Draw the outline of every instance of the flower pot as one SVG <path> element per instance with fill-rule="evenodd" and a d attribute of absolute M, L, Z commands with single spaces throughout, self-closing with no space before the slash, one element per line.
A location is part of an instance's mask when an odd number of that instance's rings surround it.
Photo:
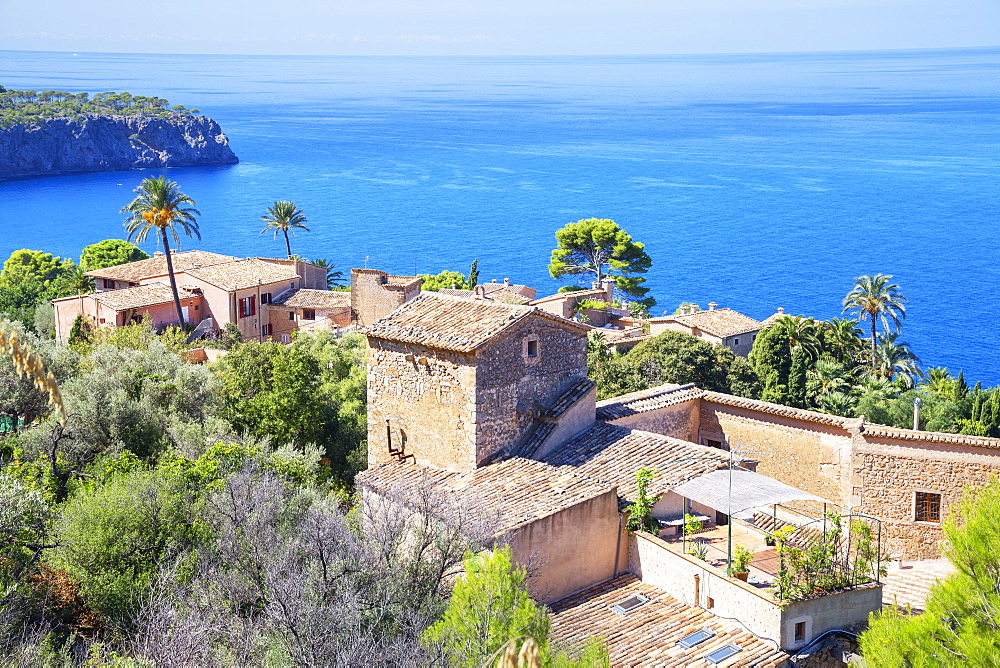
<path fill-rule="evenodd" d="M 774 546 L 775 544 L 775 540 L 773 536 L 769 535 L 765 537 L 765 544 L 768 546 Z"/>
<path fill-rule="evenodd" d="M 743 572 L 737 572 L 733 573 L 733 577 L 744 582 L 748 581 L 749 571 L 745 571 Z"/>

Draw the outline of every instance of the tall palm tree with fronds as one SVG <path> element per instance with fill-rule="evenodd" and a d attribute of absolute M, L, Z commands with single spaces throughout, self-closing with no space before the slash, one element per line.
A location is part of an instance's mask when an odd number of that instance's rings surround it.
<path fill-rule="evenodd" d="M 776 319 L 773 327 L 787 337 L 790 347 L 801 347 L 811 360 L 815 360 L 819 357 L 822 347 L 818 329 L 814 320 L 810 317 L 785 315 Z"/>
<path fill-rule="evenodd" d="M 277 201 L 267 210 L 268 214 L 261 217 L 267 224 L 261 232 L 263 234 L 272 230 L 276 239 L 279 232 L 283 232 L 286 245 L 287 257 L 292 258 L 289 237 L 290 230 L 293 236 L 296 229 L 310 230 L 303 224 L 308 221 L 302 210 L 297 208 L 292 201 Z"/>
<path fill-rule="evenodd" d="M 857 277 L 854 288 L 843 299 L 843 312 L 853 311 L 858 321 L 869 320 L 871 324 L 871 368 L 876 369 L 876 348 L 878 344 L 876 325 L 877 321 L 881 321 L 885 334 L 890 332 L 890 321 L 897 331 L 906 315 L 906 298 L 900 293 L 898 284 L 891 283 L 892 275 L 877 274 Z"/>
<path fill-rule="evenodd" d="M 881 377 L 891 381 L 899 381 L 905 389 L 912 389 L 914 385 L 914 378 L 919 375 L 919 358 L 912 352 L 908 343 L 904 342 L 897 342 L 898 333 L 885 334 L 877 345 L 875 363 L 870 373 L 873 376 Z"/>
<path fill-rule="evenodd" d="M 144 179 L 134 191 L 137 195 L 134 200 L 120 210 L 131 215 L 124 221 L 128 241 L 143 243 L 151 231 L 158 236 L 164 250 L 170 286 L 179 322 L 182 327 L 185 322 L 177 288 L 168 236 L 168 229 L 178 249 L 180 245 L 179 229 L 188 236 L 202 239 L 196 217 L 201 212 L 191 206 L 195 204 L 194 200 L 179 190 L 177 183 L 167 181 L 164 176 Z"/>
<path fill-rule="evenodd" d="M 858 326 L 858 320 L 843 318 L 833 318 L 825 324 L 824 334 L 825 346 L 831 355 L 842 364 L 853 366 L 858 362 L 857 358 L 864 348 L 863 333 Z"/>

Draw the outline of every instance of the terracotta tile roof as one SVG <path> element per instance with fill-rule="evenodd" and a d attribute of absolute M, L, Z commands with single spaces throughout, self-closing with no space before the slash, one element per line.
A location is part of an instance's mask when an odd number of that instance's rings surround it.
<path fill-rule="evenodd" d="M 775 648 L 774 644 L 760 639 L 748 632 L 738 623 L 715 616 L 700 608 L 686 605 L 630 574 L 626 574 L 551 604 L 551 638 L 556 641 L 567 641 L 582 645 L 590 636 L 601 636 L 608 645 L 611 666 L 651 666 L 710 667 L 703 657 L 731 643 L 740 647 L 742 651 L 720 665 L 728 668 L 734 666 L 753 666 L 772 668 L 785 665 L 788 655 Z M 650 601 L 623 616 L 612 610 L 612 606 L 638 593 Z M 716 635 L 686 650 L 676 644 L 679 640 L 700 629 L 708 629 Z"/>
<path fill-rule="evenodd" d="M 291 281 L 300 278 L 294 269 L 283 265 L 254 258 L 250 258 L 191 269 L 185 269 L 185 273 L 192 277 L 228 291 L 233 291 L 258 286 L 258 281 L 262 285 L 283 281 Z"/>
<path fill-rule="evenodd" d="M 984 437 L 950 433 L 917 431 L 870 423 L 864 423 L 864 437 L 879 437 L 913 441 L 928 441 L 938 443 L 946 443 L 960 445 L 968 445 L 996 449 L 1000 449 L 1000 438 Z"/>
<path fill-rule="evenodd" d="M 661 494 L 680 484 L 705 473 L 728 466 L 728 456 L 724 451 L 661 435 L 598 422 L 590 429 L 572 439 L 544 457 L 542 461 L 588 478 L 605 482 L 618 487 L 618 497 L 630 502 L 635 500 L 637 493 L 635 473 L 643 467 L 654 467 L 659 473 L 650 485 L 651 493 Z"/>
<path fill-rule="evenodd" d="M 606 290 L 602 288 L 588 289 L 558 293 L 542 298 L 536 299 L 529 304 L 533 305 L 543 303 L 554 302 L 584 298 L 601 298 L 606 297 Z"/>
<path fill-rule="evenodd" d="M 691 384 L 681 385 L 669 384 L 659 386 L 623 395 L 597 402 L 597 420 L 612 420 L 666 407 L 700 398 L 705 392 Z"/>
<path fill-rule="evenodd" d="M 500 531 L 509 531 L 608 492 L 611 486 L 530 459 L 514 458 L 466 472 L 452 472 L 405 462 L 395 462 L 374 466 L 356 475 L 356 484 L 370 488 L 398 499 L 416 498 L 422 488 L 454 498 L 470 510 L 484 514 L 499 513 Z"/>
<path fill-rule="evenodd" d="M 144 278 L 167 275 L 166 256 L 160 256 L 106 268 L 86 272 L 87 276 L 113 279 L 120 281 L 138 282 Z M 197 250 L 172 253 L 171 257 L 176 273 L 187 269 L 192 265 L 207 266 L 240 259 L 235 257 Z"/>
<path fill-rule="evenodd" d="M 453 297 L 468 299 L 473 299 L 477 297 L 477 292 L 485 299 L 513 304 L 528 304 L 531 300 L 536 291 L 529 287 L 521 285 L 489 283 L 478 285 L 476 291 L 460 289 L 442 289 L 437 291 L 438 294 Z M 528 297 L 525 293 L 533 295 Z"/>
<path fill-rule="evenodd" d="M 731 309 L 720 309 L 700 311 L 690 314 L 666 316 L 650 319 L 650 322 L 677 322 L 691 328 L 697 328 L 709 334 L 722 338 L 760 330 L 765 326 L 756 320 Z"/>
<path fill-rule="evenodd" d="M 173 296 L 169 284 L 154 283 L 130 288 L 106 291 L 89 295 L 103 305 L 116 311 L 120 311 L 151 306 L 159 304 L 173 302 Z M 181 299 L 193 297 L 191 293 L 179 287 L 178 294 Z"/>
<path fill-rule="evenodd" d="M 296 308 L 324 309 L 325 310 L 345 308 L 350 308 L 351 296 L 349 292 L 309 289 L 297 289 L 284 292 L 271 302 L 275 305 Z"/>
<path fill-rule="evenodd" d="M 821 423 L 847 429 L 857 424 L 858 420 L 854 418 L 848 418 L 768 402 L 715 392 L 703 390 L 702 395 L 703 400 L 739 408 L 757 411 L 777 416 Z"/>
<path fill-rule="evenodd" d="M 790 315 L 785 312 L 783 308 L 779 308 L 776 312 L 762 321 L 761 322 L 764 327 L 768 327 L 774 324 L 777 319 L 783 316 Z"/>
<path fill-rule="evenodd" d="M 438 289 L 437 293 L 441 295 L 452 297 L 470 299 L 474 297 L 473 291 L 461 289 L 446 289 Z"/>
<path fill-rule="evenodd" d="M 371 337 L 424 345 L 431 347 L 462 352 L 470 352 L 484 345 L 508 328 L 535 314 L 560 323 L 567 327 L 584 330 L 589 329 L 576 323 L 531 307 L 504 304 L 490 301 L 461 299 L 425 292 L 400 307 L 384 318 L 363 329 L 362 332 Z"/>

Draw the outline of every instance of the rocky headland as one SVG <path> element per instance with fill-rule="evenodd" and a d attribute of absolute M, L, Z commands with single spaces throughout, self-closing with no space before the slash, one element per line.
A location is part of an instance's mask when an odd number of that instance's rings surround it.
<path fill-rule="evenodd" d="M 89 114 L 70 118 L 50 118 L 23 123 L 0 129 L 0 179 L 32 177 L 74 172 L 114 171 L 147 168 L 234 164 L 239 162 L 219 124 L 207 117 L 187 114 L 161 115 L 132 115 Z"/>

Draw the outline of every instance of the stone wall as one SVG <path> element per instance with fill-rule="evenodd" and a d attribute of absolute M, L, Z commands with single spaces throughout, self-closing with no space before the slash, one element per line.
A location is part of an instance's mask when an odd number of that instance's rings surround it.
<path fill-rule="evenodd" d="M 889 552 L 901 554 L 906 560 L 936 558 L 941 555 L 939 545 L 944 536 L 941 523 L 916 522 L 914 506 L 916 491 L 941 494 L 941 517 L 945 519 L 967 485 L 978 486 L 985 483 L 991 475 L 1000 475 L 1000 455 L 987 455 L 974 451 L 980 449 L 957 446 L 917 447 L 889 443 L 880 438 L 883 442 L 857 444 L 855 478 L 862 512 L 882 519 L 883 536 L 887 538 Z"/>
<path fill-rule="evenodd" d="M 699 443 L 708 445 L 707 440 L 721 441 L 734 450 L 762 454 L 747 454 L 742 457 L 759 461 L 757 472 L 842 505 L 850 505 L 851 481 L 851 436 L 847 430 L 819 423 L 767 414 L 757 411 L 724 405 L 702 399 L 700 403 L 699 428 Z"/>
<path fill-rule="evenodd" d="M 351 298 L 352 318 L 359 326 L 367 326 L 384 317 L 403 304 L 420 294 L 420 280 L 404 285 L 393 282 L 387 272 L 371 269 L 351 269 Z"/>
<path fill-rule="evenodd" d="M 475 456 L 478 465 L 484 465 L 500 450 L 520 441 L 527 433 L 543 408 L 550 404 L 572 384 L 586 376 L 586 334 L 584 330 L 562 324 L 540 315 L 532 315 L 479 350 L 476 355 L 476 404 L 474 420 L 478 426 Z M 537 355 L 529 358 L 527 345 L 531 341 L 537 341 Z"/>
<path fill-rule="evenodd" d="M 390 437 L 392 449 L 420 464 L 458 471 L 475 468 L 476 432 L 475 355 L 432 350 L 419 346 L 369 338 L 367 351 L 368 365 L 368 443 L 369 465 L 392 460 L 401 456 L 390 452 Z"/>

